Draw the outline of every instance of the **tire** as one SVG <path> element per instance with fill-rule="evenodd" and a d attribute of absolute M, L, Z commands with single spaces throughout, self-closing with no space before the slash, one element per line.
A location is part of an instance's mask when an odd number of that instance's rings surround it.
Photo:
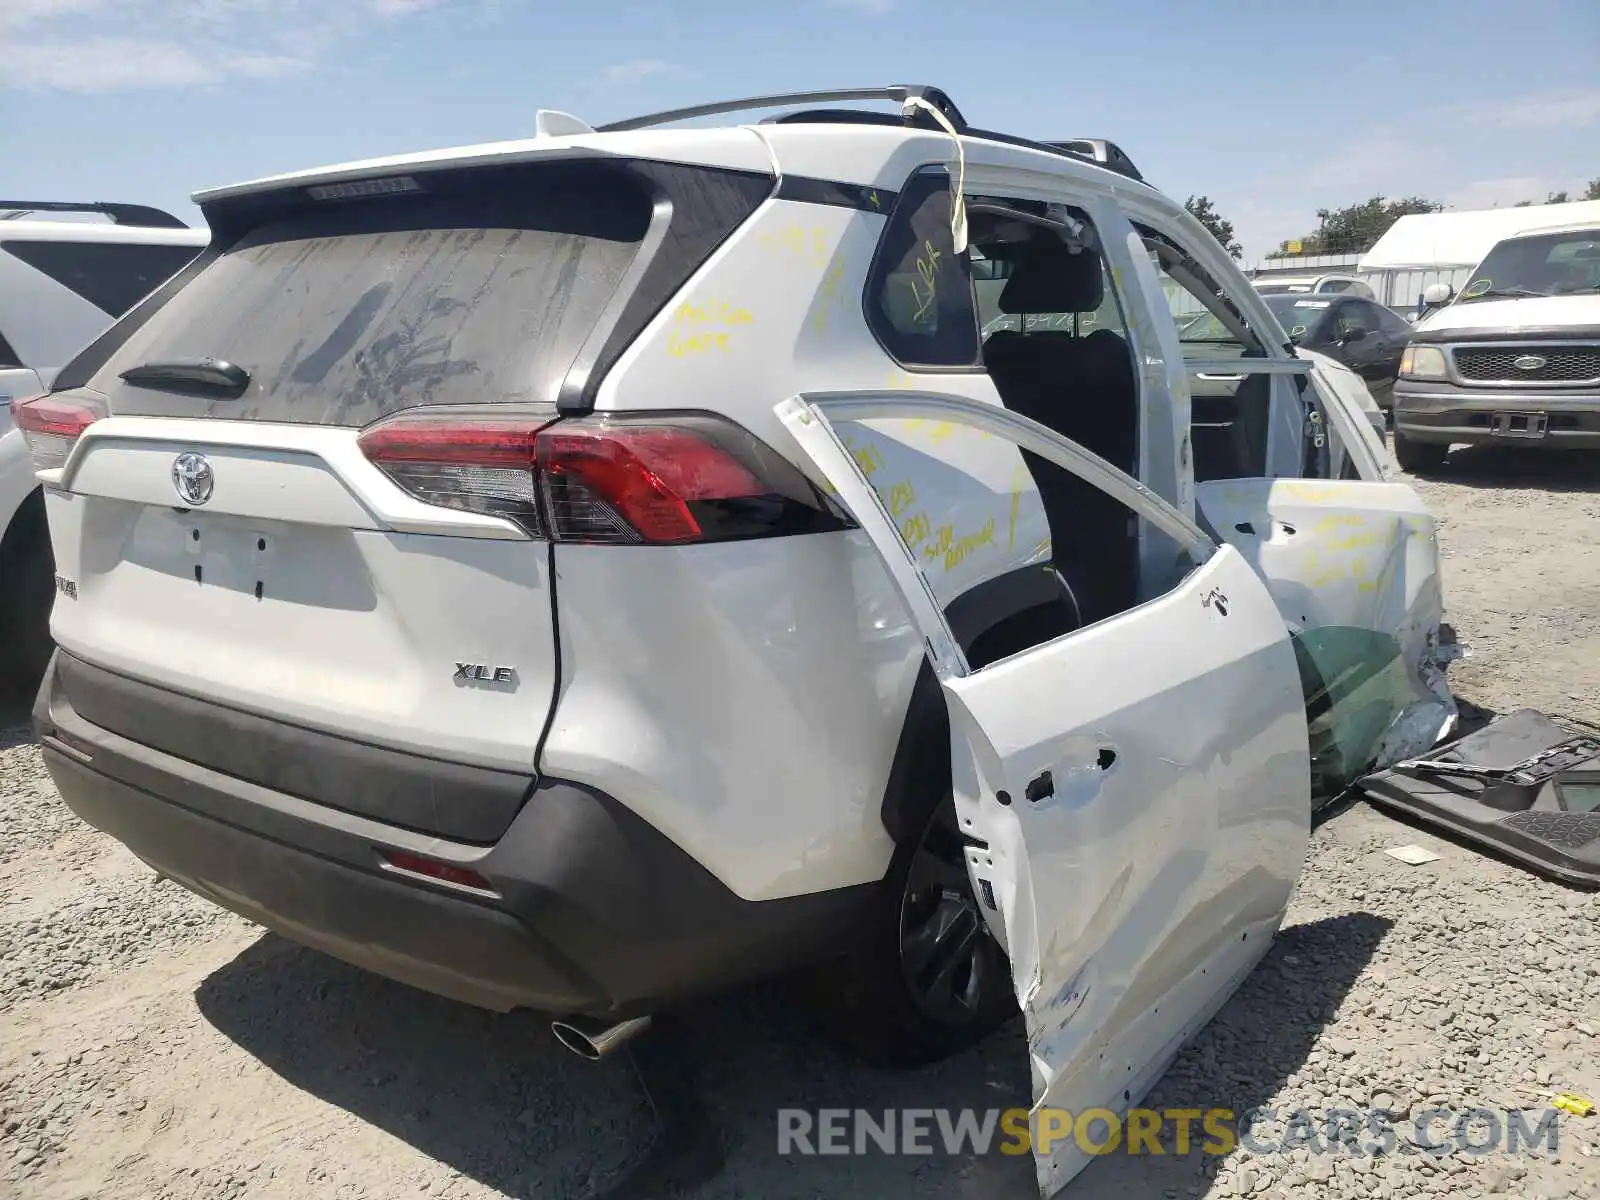
<path fill-rule="evenodd" d="M 915 1067 L 947 1058 L 976 1044 L 1017 1012 L 1009 962 L 987 928 L 972 889 L 948 787 L 940 805 L 915 836 L 897 848 L 871 928 L 855 953 L 818 982 L 831 990 L 822 1008 L 833 1039 L 854 1056 L 881 1066 Z"/>
<path fill-rule="evenodd" d="M 1408 473 L 1424 475 L 1436 470 L 1444 465 L 1450 448 L 1448 444 L 1418 442 L 1408 438 L 1396 426 L 1392 436 L 1395 457 L 1400 467 Z"/>
<path fill-rule="evenodd" d="M 38 688 L 53 649 L 49 633 L 49 618 L 54 595 L 54 567 L 41 493 L 34 492 L 19 509 L 0 543 L 0 696 L 29 699 Z"/>

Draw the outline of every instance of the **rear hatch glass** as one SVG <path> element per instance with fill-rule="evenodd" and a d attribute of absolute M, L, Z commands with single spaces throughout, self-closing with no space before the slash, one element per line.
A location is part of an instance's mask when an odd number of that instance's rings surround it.
<path fill-rule="evenodd" d="M 545 164 L 397 177 L 397 194 L 350 200 L 307 187 L 252 214 L 252 226 L 117 349 L 89 384 L 110 397 L 114 414 L 203 416 L 308 424 L 363 425 L 401 409 L 423 405 L 553 403 L 558 386 L 637 253 L 651 216 L 650 198 L 622 173 L 592 164 Z M 122 372 L 149 362 L 220 359 L 247 370 L 250 383 L 238 397 L 189 395 L 122 382 Z M 232 212 L 224 201 L 215 217 L 221 243 Z"/>

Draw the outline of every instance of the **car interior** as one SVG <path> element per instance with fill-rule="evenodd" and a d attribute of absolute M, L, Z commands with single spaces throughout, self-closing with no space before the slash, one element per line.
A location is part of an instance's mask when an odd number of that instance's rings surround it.
<path fill-rule="evenodd" d="M 992 308 L 1001 319 L 991 321 L 983 345 L 983 362 L 1006 406 L 1079 443 L 1131 475 L 1138 475 L 1138 393 L 1132 355 L 1092 227 L 1084 214 L 1067 208 L 1046 215 L 1044 205 L 1010 201 L 969 205 L 973 244 L 986 267 L 978 274 L 1000 284 L 980 299 L 980 310 Z M 1028 631 L 1010 631 L 1030 645 L 1120 612 L 1137 602 L 1137 528 L 1127 507 L 1070 472 L 1023 450 L 1050 528 L 1053 564 L 1069 595 L 1062 605 L 1038 614 Z M 985 657 L 976 646 L 968 657 Z"/>
<path fill-rule="evenodd" d="M 1191 399 L 1191 434 L 1195 482 L 1262 476 L 1265 472 L 1271 396 L 1270 376 L 1190 371 L 1189 380 Z M 1209 274 L 1179 246 L 1151 230 L 1140 229 L 1146 247 L 1157 260 L 1159 274 L 1204 307 L 1212 319 L 1203 318 L 1179 334 L 1186 358 L 1264 357 L 1265 350 L 1240 313 L 1227 301 Z"/>

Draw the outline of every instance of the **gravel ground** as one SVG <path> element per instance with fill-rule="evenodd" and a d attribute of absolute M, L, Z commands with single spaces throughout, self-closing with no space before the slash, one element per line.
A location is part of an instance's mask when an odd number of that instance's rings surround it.
<path fill-rule="evenodd" d="M 117 845 L 74 821 L 59 803 L 18 715 L 0 721 L 0 1195 L 36 1198 L 414 1197 L 579 1196 L 610 1190 L 660 1128 L 627 1056 L 591 1068 L 564 1053 L 532 1016 L 494 1017 L 372 978 L 285 942 L 158 879 Z M 1384 1156 L 1313 1152 L 1291 1114 L 1388 1110 L 1402 1135 L 1429 1109 L 1542 1110 L 1557 1090 L 1600 1099 L 1600 897 L 1565 889 L 1356 805 L 1320 825 L 1285 928 L 1265 963 L 1159 1083 L 1152 1106 L 1276 1110 L 1252 1124 L 1258 1145 L 1292 1143 L 1284 1152 L 1105 1157 L 1081 1176 L 1069 1196 L 1600 1197 L 1600 1116 L 1562 1118 L 1557 1151 L 1420 1154 L 1402 1136 Z M 916 1073 L 878 1073 L 838 1058 L 781 988 L 768 986 L 701 1006 L 639 1044 L 639 1070 L 662 1091 L 691 1072 L 726 1155 L 722 1171 L 686 1188 L 694 1197 L 1026 1197 L 1034 1194 L 1030 1161 L 1001 1155 L 779 1157 L 775 1111 L 787 1107 L 1007 1107 L 1028 1102 L 1024 1043 L 1014 1026 L 965 1057 Z M 1441 522 L 1451 617 L 1474 656 L 1454 669 L 1458 693 L 1496 712 L 1528 705 L 1600 720 L 1600 460 L 1459 454 L 1447 475 L 1420 485 Z M 1435 850 L 1439 861 L 1409 868 L 1381 852 L 1414 841 Z M 1430 1130 L 1448 1138 L 1454 1117 Z"/>

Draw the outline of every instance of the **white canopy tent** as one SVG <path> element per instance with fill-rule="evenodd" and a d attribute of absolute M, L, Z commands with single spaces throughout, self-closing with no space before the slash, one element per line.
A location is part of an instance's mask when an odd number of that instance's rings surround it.
<path fill-rule="evenodd" d="M 1499 240 L 1537 229 L 1600 222 L 1600 200 L 1569 203 L 1402 216 L 1361 259 L 1357 274 L 1368 282 L 1381 302 L 1402 310 L 1416 303 L 1429 283 L 1446 282 L 1457 290 L 1466 283 L 1471 271 Z"/>

